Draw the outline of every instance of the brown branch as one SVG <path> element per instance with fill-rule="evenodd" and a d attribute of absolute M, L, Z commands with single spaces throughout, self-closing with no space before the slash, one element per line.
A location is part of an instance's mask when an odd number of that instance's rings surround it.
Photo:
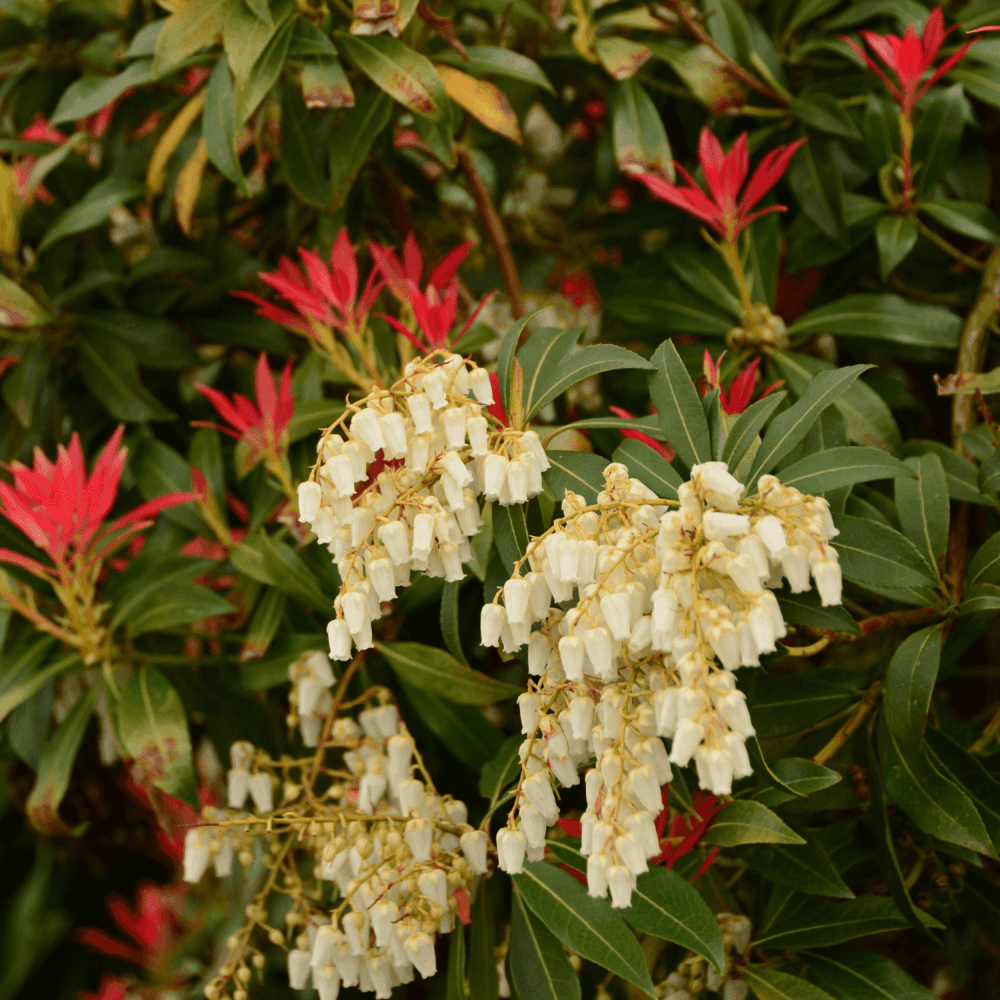
<path fill-rule="evenodd" d="M 882 680 L 877 680 L 867 691 L 850 716 L 829 742 L 812 758 L 813 762 L 820 764 L 824 764 L 834 756 L 851 738 L 874 707 L 883 684 Z"/>
<path fill-rule="evenodd" d="M 727 71 L 733 76 L 749 87 L 775 103 L 787 105 L 789 100 L 763 83 L 741 66 L 716 44 L 700 22 L 695 17 L 688 8 L 684 0 L 667 0 L 667 6 L 677 14 L 689 33 L 701 43 L 709 48 L 721 59 L 725 62 Z"/>
<path fill-rule="evenodd" d="M 957 375 L 977 373 L 983 366 L 988 342 L 990 325 L 997 313 L 1000 290 L 1000 247 L 994 249 L 986 261 L 979 294 L 967 317 L 958 346 L 955 371 Z M 971 430 L 975 422 L 976 409 L 974 396 L 967 394 L 957 394 L 953 399 L 952 432 L 953 447 L 961 454 L 967 454 L 961 439 L 962 435 Z"/>
<path fill-rule="evenodd" d="M 918 608 L 884 613 L 866 618 L 856 623 L 860 631 L 860 635 L 832 630 L 821 630 L 830 637 L 833 645 L 841 645 L 848 642 L 852 642 L 876 633 L 892 628 L 923 624 L 928 619 L 940 614 L 936 608 Z"/>
<path fill-rule="evenodd" d="M 476 167 L 470 151 L 461 147 L 458 151 L 459 166 L 466 178 L 482 224 L 495 251 L 506 291 L 509 299 L 513 316 L 517 320 L 525 314 L 525 306 L 519 276 L 504 226 L 490 195 Z"/>

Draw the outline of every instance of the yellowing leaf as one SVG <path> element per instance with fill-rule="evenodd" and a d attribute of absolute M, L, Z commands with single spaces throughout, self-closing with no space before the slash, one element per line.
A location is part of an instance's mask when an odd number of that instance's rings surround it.
<path fill-rule="evenodd" d="M 494 84 L 477 79 L 453 67 L 439 64 L 436 68 L 443 82 L 448 96 L 486 127 L 520 145 L 522 137 L 517 117 L 505 95 Z"/>
<path fill-rule="evenodd" d="M 616 37 L 603 37 L 595 40 L 594 46 L 599 60 L 609 74 L 617 81 L 627 80 L 634 76 L 650 57 L 652 53 L 648 47 L 632 40 Z"/>
<path fill-rule="evenodd" d="M 167 164 L 180 143 L 202 111 L 205 103 L 205 88 L 201 88 L 181 109 L 161 136 L 153 150 L 147 170 L 146 183 L 151 195 L 156 196 L 162 192 Z"/>
<path fill-rule="evenodd" d="M 184 234 L 190 236 L 191 224 L 194 208 L 200 191 L 204 171 L 209 159 L 207 148 L 203 139 L 200 139 L 193 153 L 177 175 L 174 193 L 175 212 L 178 224 Z"/>
<path fill-rule="evenodd" d="M 19 244 L 19 226 L 21 207 L 16 176 L 12 168 L 4 161 L 0 159 L 0 256 L 8 257 L 16 254 Z"/>

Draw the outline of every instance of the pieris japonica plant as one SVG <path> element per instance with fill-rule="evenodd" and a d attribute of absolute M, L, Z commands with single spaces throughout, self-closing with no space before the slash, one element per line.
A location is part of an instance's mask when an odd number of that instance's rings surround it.
<path fill-rule="evenodd" d="M 1000 5 L 995 1 L 853 3 L 848 0 L 665 0 L 652 4 L 474 0 L 7 0 L 0 4 L 0 838 L 0 1000 L 267 1000 L 293 997 L 464 1000 L 977 1000 L 1000 980 L 1000 348 L 1000 219 L 997 214 Z"/>

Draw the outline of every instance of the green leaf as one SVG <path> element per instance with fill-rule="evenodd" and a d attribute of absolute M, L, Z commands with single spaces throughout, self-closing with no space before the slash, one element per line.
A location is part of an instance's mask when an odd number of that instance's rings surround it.
<path fill-rule="evenodd" d="M 142 196 L 146 189 L 143 181 L 131 178 L 111 176 L 100 181 L 88 190 L 79 201 L 61 213 L 47 231 L 38 246 L 38 253 L 42 252 L 64 237 L 91 229 L 104 223 L 115 207 Z"/>
<path fill-rule="evenodd" d="M 927 559 L 932 566 L 940 567 L 946 551 L 949 532 L 950 508 L 947 482 L 941 461 L 934 453 L 908 458 L 904 461 L 917 474 L 915 479 L 898 479 L 895 483 L 896 506 L 901 526 L 906 536 Z"/>
<path fill-rule="evenodd" d="M 84 736 L 98 696 L 103 689 L 103 681 L 98 681 L 88 687 L 43 747 L 38 765 L 36 780 L 25 806 L 26 815 L 32 827 L 39 833 L 49 836 L 69 836 L 72 832 L 58 814 L 58 808 L 68 788 L 73 765 Z"/>
<path fill-rule="evenodd" d="M 424 723 L 456 759 L 477 770 L 495 757 L 503 743 L 502 734 L 476 708 L 447 701 L 400 680 L 404 693 Z"/>
<path fill-rule="evenodd" d="M 915 752 L 921 741 L 939 668 L 944 625 L 940 624 L 919 631 L 907 637 L 895 650 L 886 672 L 883 713 L 887 724 L 903 753 Z"/>
<path fill-rule="evenodd" d="M 167 444 L 157 439 L 149 439 L 143 443 L 137 455 L 134 470 L 139 491 L 144 500 L 148 501 L 171 492 L 190 492 L 192 488 L 189 466 L 185 459 Z M 193 532 L 200 533 L 203 529 L 202 521 L 192 506 L 186 504 L 165 510 L 160 517 Z"/>
<path fill-rule="evenodd" d="M 201 133 L 210 159 L 223 175 L 242 188 L 247 189 L 236 145 L 236 118 L 232 77 L 227 59 L 223 57 L 217 61 L 209 78 L 201 125 Z"/>
<path fill-rule="evenodd" d="M 449 51 L 435 56 L 436 61 L 455 66 L 473 75 L 488 76 L 499 76 L 517 80 L 543 88 L 554 95 L 556 91 L 540 66 L 533 60 L 517 52 L 501 47 L 486 45 L 473 45 L 466 48 L 468 59 L 463 59 L 458 53 Z"/>
<path fill-rule="evenodd" d="M 504 334 L 499 344 L 497 364 L 496 368 L 502 405 L 505 413 L 510 414 L 511 408 L 516 361 L 515 356 L 517 352 L 521 333 L 537 313 L 529 313 L 513 323 Z"/>
<path fill-rule="evenodd" d="M 234 97 L 234 113 L 239 122 L 246 122 L 272 90 L 277 82 L 284 66 L 297 18 L 289 16 L 272 35 L 264 50 L 254 63 L 247 79 L 237 78 Z M 289 13 L 293 7 L 289 4 L 286 9 Z"/>
<path fill-rule="evenodd" d="M 517 362 L 521 367 L 522 409 L 526 419 L 530 419 L 530 412 L 534 404 L 553 383 L 560 365 L 573 350 L 584 330 L 582 326 L 569 329 L 545 327 L 534 330 L 517 353 Z"/>
<path fill-rule="evenodd" d="M 285 87 L 282 94 L 281 107 L 281 157 L 285 175 L 294 194 L 304 202 L 318 208 L 328 208 L 331 198 L 331 188 L 316 158 L 313 137 L 308 133 L 309 113 L 299 93 L 290 87 Z"/>
<path fill-rule="evenodd" d="M 354 108 L 344 112 L 337 128 L 337 141 L 330 144 L 330 165 L 332 197 L 330 204 L 331 210 L 336 211 L 343 207 L 355 179 L 365 162 L 374 141 L 384 130 L 391 120 L 393 109 L 392 101 L 383 93 L 377 91 L 360 96 Z"/>
<path fill-rule="evenodd" d="M 677 499 L 677 489 L 683 482 L 682 477 L 664 457 L 644 442 L 634 439 L 627 439 L 613 452 L 612 461 L 624 464 L 628 467 L 630 475 L 638 479 L 658 496 L 665 499 Z"/>
<path fill-rule="evenodd" d="M 934 1000 L 935 995 L 915 981 L 889 958 L 867 948 L 842 946 L 819 953 L 807 952 L 804 957 L 808 960 L 807 976 L 838 1000 Z"/>
<path fill-rule="evenodd" d="M 892 830 L 889 819 L 887 797 L 872 737 L 874 725 L 866 725 L 864 732 L 864 746 L 868 785 L 871 792 L 871 806 L 869 812 L 869 823 L 875 830 L 875 845 L 883 878 L 899 911 L 905 915 L 909 924 L 923 936 L 936 944 L 936 940 L 926 926 L 926 912 L 918 908 L 911 896 L 898 859 Z"/>
<path fill-rule="evenodd" d="M 845 578 L 877 592 L 888 582 L 894 588 L 916 588 L 936 585 L 937 574 L 919 549 L 903 535 L 892 528 L 875 520 L 834 513 L 833 520 L 840 534 L 831 542 L 839 554 L 842 570 Z"/>
<path fill-rule="evenodd" d="M 573 349 L 572 345 L 583 330 L 567 331 L 575 336 L 566 345 L 565 331 L 557 331 L 557 336 L 552 337 L 553 342 L 563 345 L 563 352 L 545 358 L 531 374 L 525 367 L 523 406 L 524 419 L 529 420 L 545 406 L 573 385 L 593 375 L 612 370 L 641 369 L 652 370 L 654 366 L 636 353 L 621 346 L 601 344 Z"/>
<path fill-rule="evenodd" d="M 450 936 L 448 964 L 446 974 L 446 987 L 445 1000 L 469 1000 L 466 990 L 465 967 L 466 963 L 465 948 L 465 927 L 459 922 Z"/>
<path fill-rule="evenodd" d="M 972 799 L 994 844 L 1000 842 L 1000 784 L 976 757 L 941 730 L 931 727 L 926 730 L 927 746 L 932 754 L 935 766 L 956 781 Z"/>
<path fill-rule="evenodd" d="M 604 311 L 607 315 L 637 324 L 654 326 L 658 334 L 702 334 L 723 336 L 735 325 L 717 306 L 690 292 L 678 282 L 667 279 L 651 289 L 648 282 L 623 281 L 602 303 Z"/>
<path fill-rule="evenodd" d="M 963 87 L 967 94 L 995 107 L 1000 107 L 1000 67 L 989 64 L 977 64 L 967 63 L 963 66 L 955 68 L 949 72 L 949 76 Z"/>
<path fill-rule="evenodd" d="M 808 312 L 789 327 L 788 334 L 793 337 L 826 333 L 844 337 L 854 337 L 888 342 L 903 346 L 952 350 L 957 346 L 962 320 L 949 310 L 939 306 L 913 302 L 894 294 L 878 294 L 860 293 L 850 295 Z"/>
<path fill-rule="evenodd" d="M 307 109 L 324 108 L 349 108 L 355 106 L 356 98 L 341 61 L 334 56 L 319 56 L 309 59 L 303 66 L 300 73 L 300 83 L 302 98 Z"/>
<path fill-rule="evenodd" d="M 990 535 L 975 553 L 970 562 L 966 578 L 966 588 L 970 589 L 982 584 L 989 584 L 1000 585 L 1000 531 Z"/>
<path fill-rule="evenodd" d="M 919 231 L 916 221 L 911 216 L 895 215 L 885 215 L 876 220 L 875 235 L 879 258 L 880 275 L 883 281 L 902 263 L 914 248 L 919 238 Z"/>
<path fill-rule="evenodd" d="M 1000 243 L 1000 221 L 986 206 L 975 203 L 941 199 L 924 201 L 919 208 L 922 212 L 944 227 L 971 239 L 993 243 Z"/>
<path fill-rule="evenodd" d="M 20 328 L 45 325 L 52 320 L 52 315 L 25 290 L 5 275 L 0 275 L 0 326 Z"/>
<path fill-rule="evenodd" d="M 668 267 L 690 288 L 708 302 L 721 309 L 737 324 L 742 323 L 742 308 L 737 287 L 726 265 L 717 253 L 696 251 L 689 248 L 666 250 L 664 257 Z"/>
<path fill-rule="evenodd" d="M 820 764 L 802 758 L 786 757 L 776 761 L 772 771 L 784 785 L 800 796 L 806 796 L 839 783 L 842 779 L 839 773 Z M 796 796 L 777 787 L 769 787 L 757 792 L 753 797 L 756 801 L 770 807 L 775 807 L 789 801 L 793 800 Z"/>
<path fill-rule="evenodd" d="M 803 893 L 849 899 L 854 898 L 854 894 L 844 882 L 824 850 L 812 839 L 803 844 L 752 844 L 733 849 L 751 868 L 760 872 L 777 884 L 790 886 Z"/>
<path fill-rule="evenodd" d="M 659 425 L 656 414 L 644 417 L 623 418 L 615 417 L 598 417 L 576 420 L 553 429 L 549 436 L 553 437 L 566 431 L 578 429 L 582 430 L 601 429 L 622 430 L 637 430 L 656 440 L 663 440 L 664 435 Z"/>
<path fill-rule="evenodd" d="M 740 969 L 742 978 L 748 982 L 759 1000 L 835 1000 L 828 993 L 798 977 L 779 971 L 749 965 Z"/>
<path fill-rule="evenodd" d="M 263 5 L 266 16 L 262 17 L 250 10 L 244 0 L 221 0 L 224 6 L 223 27 L 223 45 L 239 89 L 248 80 L 254 65 L 258 60 L 276 30 L 265 0 L 255 0 Z"/>
<path fill-rule="evenodd" d="M 734 847 L 743 844 L 770 843 L 789 844 L 805 844 L 805 840 L 789 827 L 774 813 L 759 801 L 737 800 L 727 805 L 709 825 L 704 838 L 706 842 L 723 847 Z"/>
<path fill-rule="evenodd" d="M 960 788 L 937 771 L 920 750 L 915 752 L 912 747 L 900 750 L 883 714 L 879 719 L 878 748 L 885 788 L 891 799 L 904 810 L 921 830 L 949 843 L 954 843 L 973 851 L 995 857 L 996 853 L 983 824 L 971 801 Z"/>
<path fill-rule="evenodd" d="M 80 664 L 76 654 L 62 658 L 40 670 L 32 671 L 19 664 L 32 665 L 26 658 L 35 651 L 40 655 L 47 651 L 51 640 L 45 639 L 40 644 L 30 647 L 26 654 L 7 668 L 4 678 L 12 678 L 0 690 L 0 723 L 6 718 L 19 706 L 30 699 L 51 680 L 67 672 L 75 665 Z"/>
<path fill-rule="evenodd" d="M 152 64 L 152 59 L 141 59 L 132 63 L 122 72 L 113 76 L 90 74 L 82 76 L 63 91 L 49 121 L 50 126 L 84 118 L 102 109 L 120 97 L 127 89 L 144 85 L 149 81 Z"/>
<path fill-rule="evenodd" d="M 163 76 L 192 54 L 200 49 L 215 43 L 223 27 L 223 5 L 217 0 L 190 0 L 163 23 L 156 38 L 153 74 L 154 79 Z"/>
<path fill-rule="evenodd" d="M 506 700 L 517 696 L 521 689 L 469 668 L 445 651 L 414 642 L 398 642 L 384 643 L 376 642 L 375 647 L 402 680 L 411 686 L 452 702 L 474 705 Z"/>
<path fill-rule="evenodd" d="M 449 652 L 467 668 L 469 665 L 462 648 L 461 637 L 460 596 L 462 581 L 446 582 L 442 591 L 440 617 L 440 624 L 445 644 Z"/>
<path fill-rule="evenodd" d="M 610 97 L 610 110 L 612 134 L 617 166 L 622 172 L 649 172 L 671 180 L 674 176 L 673 158 L 668 138 L 659 113 L 650 97 L 635 78 L 613 85 Z"/>
<path fill-rule="evenodd" d="M 604 486 L 603 471 L 609 462 L 602 457 L 588 452 L 577 452 L 565 450 L 547 451 L 547 457 L 551 466 L 543 475 L 544 482 L 549 490 L 561 501 L 566 490 L 570 490 L 583 496 L 588 505 L 596 502 L 597 494 Z"/>
<path fill-rule="evenodd" d="M 730 428 L 722 454 L 722 461 L 726 461 L 731 470 L 736 470 L 745 455 L 750 454 L 750 450 L 760 443 L 758 435 L 774 411 L 778 408 L 788 395 L 786 391 L 778 391 L 770 394 L 766 397 L 751 404 L 736 420 Z"/>
<path fill-rule="evenodd" d="M 757 677 L 750 703 L 751 714 L 757 734 L 763 738 L 790 734 L 838 713 L 858 697 L 855 689 L 825 678 L 824 672 L 812 670 L 796 675 L 794 684 L 790 684 L 787 675 L 777 674 Z"/>
<path fill-rule="evenodd" d="M 889 407 L 878 393 L 860 379 L 852 384 L 834 404 L 847 423 L 849 439 L 855 443 L 895 451 L 901 442 L 901 434 Z M 801 396 L 808 386 L 810 377 L 820 371 L 835 369 L 834 365 L 816 358 L 794 352 L 780 351 L 772 354 L 772 358 L 796 395 Z"/>
<path fill-rule="evenodd" d="M 447 98 L 440 78 L 429 61 L 399 40 L 382 34 L 362 38 L 339 30 L 335 34 L 336 42 L 358 68 L 391 97 L 414 112 L 429 117 L 438 117 L 447 112 Z"/>
<path fill-rule="evenodd" d="M 914 132 L 912 154 L 913 163 L 921 165 L 915 176 L 918 202 L 928 194 L 952 165 L 959 150 L 969 106 L 959 82 L 950 87 L 931 93 L 925 102 Z"/>
<path fill-rule="evenodd" d="M 131 640 L 149 632 L 169 629 L 185 625 L 218 615 L 231 615 L 237 609 L 207 588 L 186 583 L 160 587 L 154 599 L 147 601 L 127 617 L 126 632 Z"/>
<path fill-rule="evenodd" d="M 505 565 L 508 575 L 513 572 L 513 567 L 526 553 L 529 542 L 529 536 L 524 505 L 501 505 L 495 502 L 492 506 L 492 523 L 497 550 Z"/>
<path fill-rule="evenodd" d="M 856 141 L 862 140 L 862 134 L 846 110 L 832 95 L 821 91 L 814 91 L 806 95 L 791 98 L 788 105 L 789 111 L 805 124 L 829 135 Z"/>
<path fill-rule="evenodd" d="M 499 799 L 504 790 L 515 778 L 519 773 L 519 756 L 518 751 L 523 741 L 521 735 L 514 735 L 505 740 L 498 753 L 484 765 L 481 771 L 478 786 L 480 794 L 495 804 Z"/>
<path fill-rule="evenodd" d="M 537 1000 L 580 1000 L 581 992 L 579 978 L 561 944 L 542 921 L 530 911 L 515 888 L 512 899 L 510 936 L 508 958 L 511 981 L 517 996 Z"/>
<path fill-rule="evenodd" d="M 819 596 L 813 589 L 802 593 L 792 594 L 786 586 L 775 594 L 783 617 L 786 622 L 813 628 L 830 629 L 859 636 L 861 634 L 856 622 L 842 606 L 825 607 L 821 605 Z"/>
<path fill-rule="evenodd" d="M 630 907 L 622 911 L 627 922 L 636 930 L 679 945 L 703 957 L 719 970 L 725 967 L 725 955 L 720 929 L 711 911 L 693 886 L 685 878 L 665 867 L 653 866 L 649 871 L 638 876 Z"/>
<path fill-rule="evenodd" d="M 994 493 L 1000 488 L 1000 450 L 991 453 L 981 464 L 978 474 L 978 482 L 980 490 L 985 494 Z"/>
<path fill-rule="evenodd" d="M 799 400 L 772 420 L 760 446 L 747 479 L 754 489 L 758 476 L 774 469 L 807 435 L 812 426 L 826 407 L 830 405 L 870 366 L 856 365 L 816 374 Z"/>
<path fill-rule="evenodd" d="M 155 785 L 166 793 L 197 808 L 198 804 L 186 710 L 177 693 L 164 676 L 154 668 L 144 665 L 128 679 L 117 707 L 117 728 L 126 754 L 138 762 Z"/>
<path fill-rule="evenodd" d="M 591 898 L 585 887 L 570 875 L 545 863 L 525 861 L 523 873 L 512 876 L 516 889 L 532 912 L 545 924 L 562 944 L 586 960 L 591 961 L 637 986 L 650 997 L 656 996 L 640 946 L 620 915 L 613 910 L 607 900 Z"/>
<path fill-rule="evenodd" d="M 148 317 L 125 311 L 111 310 L 93 310 L 74 318 L 82 330 L 111 335 L 127 349 L 133 352 L 144 368 L 168 370 L 179 370 L 199 365 L 199 359 L 184 331 L 165 319 Z"/>
<path fill-rule="evenodd" d="M 981 493 L 978 486 L 978 472 L 976 467 L 968 458 L 941 442 L 917 439 L 906 443 L 903 448 L 903 455 L 920 455 L 930 453 L 935 454 L 941 462 L 947 483 L 949 496 L 953 500 L 970 502 L 992 507 L 995 502 Z"/>
<path fill-rule="evenodd" d="M 469 951 L 468 978 L 470 995 L 478 1000 L 497 1000 L 499 993 L 499 982 L 494 952 L 495 942 L 494 921 L 485 880 L 480 883 L 477 897 L 471 908 L 471 924 L 469 934 Z"/>
<path fill-rule="evenodd" d="M 988 584 L 983 584 L 966 591 L 965 596 L 959 608 L 959 615 L 963 615 L 1000 610 L 1000 586 Z"/>
<path fill-rule="evenodd" d="M 880 479 L 916 479 L 916 473 L 912 468 L 885 452 L 875 448 L 859 446 L 828 448 L 819 454 L 811 454 L 787 467 L 782 468 L 780 477 L 783 485 L 795 488 L 806 494 L 820 494 L 837 488 Z"/>
<path fill-rule="evenodd" d="M 287 544 L 272 537 L 262 530 L 257 535 L 266 573 L 276 587 L 314 610 L 325 612 L 332 610 L 333 600 L 323 592 L 302 556 Z"/>
<path fill-rule="evenodd" d="M 615 81 L 623 81 L 633 77 L 650 57 L 650 50 L 639 42 L 620 37 L 603 35 L 594 39 L 594 50 L 604 68 Z"/>
<path fill-rule="evenodd" d="M 174 414 L 157 401 L 141 382 L 136 355 L 114 336 L 92 328 L 87 330 L 78 343 L 78 361 L 82 378 L 94 399 L 99 401 L 114 418 L 128 422 L 173 420 Z"/>
<path fill-rule="evenodd" d="M 664 340 L 652 358 L 656 369 L 649 382 L 650 397 L 667 440 L 688 466 L 711 460 L 711 442 L 709 430 L 698 392 L 672 341 Z"/>
<path fill-rule="evenodd" d="M 847 227 L 844 211 L 844 188 L 842 175 L 830 148 L 830 141 L 824 137 L 813 134 L 807 144 L 796 152 L 786 176 L 791 187 L 804 213 L 820 231 L 824 235 L 847 250 Z"/>
<path fill-rule="evenodd" d="M 243 644 L 240 651 L 241 664 L 264 656 L 277 634 L 283 619 L 287 600 L 286 595 L 273 588 L 269 588 L 264 591 L 247 626 Z"/>
<path fill-rule="evenodd" d="M 909 924 L 892 899 L 884 897 L 867 897 L 808 908 L 770 928 L 767 934 L 754 940 L 754 947 L 785 950 L 796 950 L 840 944 L 865 936 L 905 929 Z M 936 920 L 928 915 L 926 919 L 936 925 Z"/>

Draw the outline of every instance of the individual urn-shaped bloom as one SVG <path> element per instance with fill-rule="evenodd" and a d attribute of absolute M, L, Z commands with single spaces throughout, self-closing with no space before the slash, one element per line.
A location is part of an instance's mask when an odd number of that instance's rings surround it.
<path fill-rule="evenodd" d="M 502 606 L 495 604 L 487 604 L 482 607 L 480 624 L 482 644 L 487 647 L 497 647 L 502 631 L 507 624 L 507 614 Z"/>
<path fill-rule="evenodd" d="M 738 733 L 745 739 L 754 735 L 755 733 L 743 693 L 738 690 L 734 690 L 718 701 L 717 708 L 719 713 L 730 729 Z"/>
<path fill-rule="evenodd" d="M 185 836 L 183 860 L 183 881 L 191 883 L 197 883 L 206 871 L 211 859 L 211 854 L 209 846 L 209 831 L 199 827 L 193 827 L 188 830 Z"/>
<path fill-rule="evenodd" d="M 308 523 L 315 521 L 319 511 L 322 499 L 322 490 L 318 483 L 310 481 L 299 483 L 298 489 L 299 515 L 301 521 Z"/>
<path fill-rule="evenodd" d="M 517 699 L 519 708 L 523 734 L 530 735 L 534 732 L 538 724 L 540 716 L 538 695 L 533 692 L 523 692 Z"/>
<path fill-rule="evenodd" d="M 842 572 L 838 561 L 830 560 L 813 565 L 812 573 L 823 606 L 834 606 L 842 603 Z"/>
<path fill-rule="evenodd" d="M 338 618 L 328 622 L 327 631 L 331 659 L 341 661 L 350 660 L 352 642 L 350 629 L 343 619 Z"/>
<path fill-rule="evenodd" d="M 747 515 L 707 510 L 703 517 L 703 527 L 706 539 L 711 540 L 719 540 L 746 535 L 750 527 L 750 520 Z"/>
<path fill-rule="evenodd" d="M 249 794 L 249 788 L 250 774 L 246 769 L 234 767 L 227 772 L 227 803 L 230 808 L 237 809 L 242 809 Z"/>
<path fill-rule="evenodd" d="M 416 862 L 425 862 L 430 860 L 434 828 L 428 820 L 421 817 L 416 817 L 407 823 L 404 832 L 404 840 Z"/>
<path fill-rule="evenodd" d="M 671 763 L 682 767 L 686 765 L 704 737 L 704 729 L 702 725 L 689 718 L 683 718 L 678 724 L 674 735 L 670 757 Z"/>
<path fill-rule="evenodd" d="M 273 784 L 270 774 L 261 772 L 251 776 L 249 783 L 249 791 L 257 813 L 265 813 L 273 810 Z"/>
<path fill-rule="evenodd" d="M 487 856 L 488 848 L 488 838 L 486 832 L 479 830 L 472 830 L 464 833 L 460 838 L 460 844 L 463 854 L 470 865 L 477 874 L 485 874 L 488 870 Z"/>
<path fill-rule="evenodd" d="M 546 773 L 539 772 L 532 775 L 523 782 L 522 789 L 525 797 L 540 813 L 548 824 L 556 823 L 559 813 L 551 784 Z"/>
<path fill-rule="evenodd" d="M 583 640 L 577 636 L 564 636 L 559 640 L 558 651 L 567 679 L 578 681 L 583 680 L 583 669 L 586 652 Z"/>
<path fill-rule="evenodd" d="M 527 580 L 515 577 L 507 580 L 503 587 L 504 601 L 507 619 L 511 623 L 523 623 L 526 619 L 528 612 L 530 589 L 530 585 Z"/>
<path fill-rule="evenodd" d="M 612 636 L 616 640 L 622 641 L 628 639 L 631 633 L 631 615 L 630 600 L 628 594 L 621 592 L 613 592 L 600 598 L 600 607 Z"/>
<path fill-rule="evenodd" d="M 308 952 L 296 948 L 289 951 L 287 959 L 287 969 L 290 988 L 294 990 L 304 990 L 307 985 L 311 971 L 310 956 Z"/>
<path fill-rule="evenodd" d="M 631 904 L 631 900 L 633 885 L 633 876 L 624 865 L 611 865 L 607 872 L 607 883 L 610 890 L 612 908 L 628 908 Z"/>
<path fill-rule="evenodd" d="M 410 936 L 406 941 L 403 947 L 407 958 L 411 961 L 423 978 L 429 978 L 437 974 L 437 969 L 435 951 L 432 939 L 428 934 L 420 932 Z"/>
<path fill-rule="evenodd" d="M 526 839 L 523 831 L 504 828 L 497 832 L 496 841 L 499 864 L 502 870 L 510 874 L 522 874 L 526 847 Z"/>
<path fill-rule="evenodd" d="M 313 975 L 313 981 L 318 993 L 319 1000 L 338 1000 L 342 979 L 340 973 L 330 962 L 321 967 L 314 968 Z"/>

